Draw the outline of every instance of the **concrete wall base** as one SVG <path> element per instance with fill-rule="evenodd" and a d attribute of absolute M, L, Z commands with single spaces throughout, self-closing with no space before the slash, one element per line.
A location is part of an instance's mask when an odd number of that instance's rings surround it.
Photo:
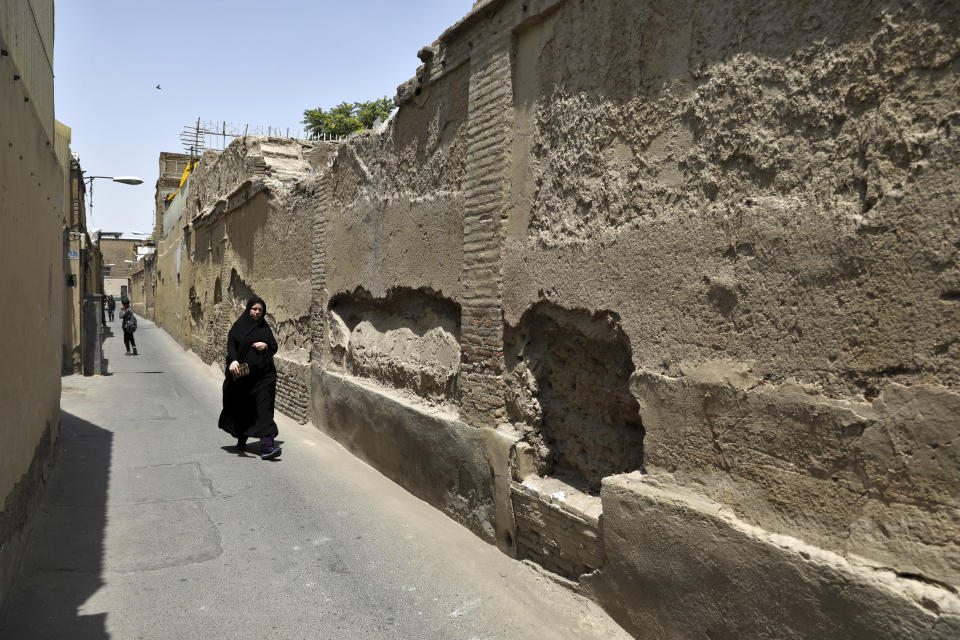
<path fill-rule="evenodd" d="M 855 563 L 849 558 L 747 524 L 721 505 L 651 477 L 633 473 L 604 479 L 601 492 L 605 559 L 604 569 L 583 577 L 580 583 L 629 631 L 638 636 L 662 639 L 708 638 L 712 640 L 742 638 L 835 638 L 841 640 L 884 638 L 960 638 L 960 598 L 947 588 L 897 575 L 887 568 Z"/>
<path fill-rule="evenodd" d="M 487 441 L 485 431 L 468 426 L 453 415 L 425 406 L 419 406 L 385 388 L 345 374 L 314 370 L 313 399 L 318 427 L 407 490 L 441 510 L 489 542 L 495 541 L 493 485 L 487 454 Z"/>

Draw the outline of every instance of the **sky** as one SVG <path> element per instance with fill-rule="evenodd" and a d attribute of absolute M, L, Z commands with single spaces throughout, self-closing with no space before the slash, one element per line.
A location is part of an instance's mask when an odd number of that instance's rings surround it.
<path fill-rule="evenodd" d="M 286 128 L 301 127 L 303 110 L 396 95 L 396 86 L 415 76 L 418 49 L 431 43 L 472 8 L 473 0 L 365 0 L 358 2 L 315 0 L 275 0 L 269 3 L 246 0 L 164 0 L 160 2 L 134 2 L 115 0 L 57 0 L 55 7 L 55 118 L 72 128 L 72 147 L 87 175 L 138 176 L 145 182 L 132 186 L 96 179 L 92 215 L 88 215 L 88 229 L 152 232 L 154 216 L 154 195 L 160 151 L 184 152 L 179 136 L 183 127 L 201 120 Z"/>

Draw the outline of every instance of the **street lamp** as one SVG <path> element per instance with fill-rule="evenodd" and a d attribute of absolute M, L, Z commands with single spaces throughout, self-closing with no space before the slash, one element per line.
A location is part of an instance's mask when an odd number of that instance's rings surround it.
<path fill-rule="evenodd" d="M 87 183 L 89 198 L 89 203 L 88 212 L 90 221 L 92 224 L 93 194 L 93 189 L 92 184 L 95 179 L 108 179 L 122 184 L 133 185 L 138 185 L 144 183 L 141 178 L 134 176 L 83 176 L 83 180 Z"/>
<path fill-rule="evenodd" d="M 111 176 L 84 176 L 84 179 L 91 181 L 98 178 L 105 178 L 110 179 L 115 182 L 132 185 L 138 185 L 144 183 L 141 178 L 133 176 L 119 176 L 115 177 Z"/>

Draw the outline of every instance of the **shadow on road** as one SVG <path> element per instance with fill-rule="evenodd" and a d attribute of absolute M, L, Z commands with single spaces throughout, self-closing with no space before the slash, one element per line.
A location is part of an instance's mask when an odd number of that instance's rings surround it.
<path fill-rule="evenodd" d="M 64 411 L 61 416 L 60 455 L 53 468 L 40 508 L 33 521 L 32 530 L 20 571 L 0 614 L 0 638 L 20 639 L 67 638 L 82 640 L 107 640 L 106 613 L 84 613 L 92 596 L 103 586 L 105 528 L 112 443 L 112 433 Z"/>

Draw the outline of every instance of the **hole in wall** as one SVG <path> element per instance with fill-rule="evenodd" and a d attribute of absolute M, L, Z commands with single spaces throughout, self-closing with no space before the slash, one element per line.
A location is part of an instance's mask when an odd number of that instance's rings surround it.
<path fill-rule="evenodd" d="M 254 292 L 239 275 L 236 269 L 231 269 L 231 274 L 230 278 L 229 291 L 235 305 L 242 309 L 245 308 L 247 301 L 255 295 Z"/>
<path fill-rule="evenodd" d="M 526 312 L 516 327 L 505 326 L 504 349 L 508 370 L 505 379 L 506 406 L 509 418 L 532 448 L 539 475 L 571 475 L 584 481 L 591 490 L 597 491 L 604 476 L 643 469 L 643 441 L 645 433 L 636 400 L 629 391 L 629 378 L 633 370 L 632 354 L 629 339 L 621 327 L 619 316 L 612 311 L 598 311 L 594 315 L 582 310 L 569 310 L 548 302 L 540 302 Z"/>
<path fill-rule="evenodd" d="M 193 329 L 195 332 L 201 324 L 202 318 L 202 306 L 196 292 L 195 287 L 190 287 L 189 294 L 189 311 Z"/>
<path fill-rule="evenodd" d="M 428 400 L 443 403 L 452 401 L 455 396 L 460 357 L 460 305 L 430 289 L 393 288 L 384 298 L 374 298 L 361 287 L 352 292 L 334 296 L 328 306 L 329 352 L 334 368 L 341 368 L 351 374 L 372 379 L 382 384 L 410 391 Z"/>

